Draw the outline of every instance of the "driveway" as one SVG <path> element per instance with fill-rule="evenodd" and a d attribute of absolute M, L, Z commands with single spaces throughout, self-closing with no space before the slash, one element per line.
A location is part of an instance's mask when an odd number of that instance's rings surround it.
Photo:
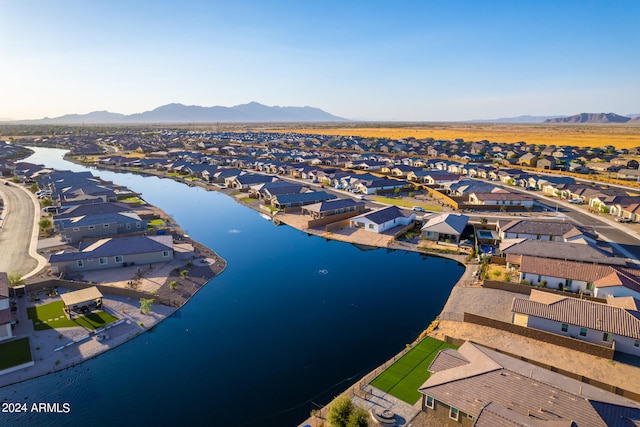
<path fill-rule="evenodd" d="M 1 212 L 2 220 L 2 227 L 0 231 L 0 271 L 9 273 L 18 272 L 26 278 L 43 268 L 46 264 L 46 260 L 36 252 L 38 232 L 37 220 L 39 222 L 39 204 L 32 194 L 20 184 L 11 183 L 7 185 L 3 184 L 10 181 L 0 180 L 0 195 L 4 202 L 4 208 Z"/>

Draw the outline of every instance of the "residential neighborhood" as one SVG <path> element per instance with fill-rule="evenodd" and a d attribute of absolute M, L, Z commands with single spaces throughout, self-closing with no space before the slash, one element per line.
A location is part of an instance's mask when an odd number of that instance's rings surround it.
<path fill-rule="evenodd" d="M 99 169 L 170 178 L 186 185 L 223 193 L 261 213 L 275 224 L 286 224 L 312 235 L 367 246 L 412 251 L 445 257 L 465 264 L 467 272 L 456 287 L 486 292 L 473 298 L 469 309 L 451 313 L 445 309 L 432 334 L 458 344 L 455 328 L 492 327 L 512 333 L 514 342 L 524 337 L 594 357 L 631 365 L 640 358 L 640 271 L 638 239 L 640 231 L 640 192 L 634 172 L 638 168 L 628 150 L 543 147 L 527 144 L 422 140 L 375 142 L 363 138 L 267 133 L 208 133 L 164 129 L 155 131 L 153 140 L 131 135 L 103 136 L 89 132 L 84 136 L 59 136 L 18 141 L 28 146 L 50 145 L 68 147 L 75 162 L 97 168 L 97 173 L 58 171 L 22 161 L 3 160 L 3 178 L 29 188 L 40 207 L 40 215 L 52 223 L 42 232 L 57 240 L 59 248 L 46 254 L 48 275 L 81 282 L 87 273 L 127 268 L 143 273 L 178 258 L 176 234 L 170 219 L 139 204 L 141 194 L 99 177 Z M 594 386 L 524 361 L 512 348 L 504 349 L 475 338 L 465 340 L 458 348 L 436 352 L 419 388 L 420 401 L 411 402 L 425 418 L 434 417 L 449 425 L 490 425 L 499 416 L 513 426 L 531 419 L 536 410 L 536 422 L 578 420 L 578 425 L 616 425 L 614 417 L 640 420 L 640 389 L 631 384 L 610 383 L 605 377 L 587 378 Z M 535 386 L 543 379 L 550 395 L 561 395 L 591 409 L 594 401 L 605 402 L 611 417 L 596 421 L 594 413 L 537 401 Z M 3 341 L 13 338 L 9 285 L 0 280 L 1 325 Z M 459 387 L 469 390 L 486 387 L 509 388 L 521 398 L 518 402 L 505 401 L 500 393 L 474 393 L 475 403 Z M 495 292 L 501 295 L 491 310 L 499 310 L 499 316 L 472 307 Z M 376 393 L 374 379 L 353 389 L 354 402 Z M 569 165 L 582 165 L 581 174 L 569 169 Z M 371 408 L 372 420 L 385 420 Z"/>

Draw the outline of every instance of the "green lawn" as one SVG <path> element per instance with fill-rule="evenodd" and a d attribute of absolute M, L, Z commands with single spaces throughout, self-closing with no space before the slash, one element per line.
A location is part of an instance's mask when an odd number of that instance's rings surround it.
<path fill-rule="evenodd" d="M 32 361 L 32 357 L 31 352 L 29 338 L 25 337 L 17 340 L 10 341 L 0 344 L 0 370 L 6 369 L 11 367 L 20 365 Z"/>
<path fill-rule="evenodd" d="M 408 201 L 403 199 L 378 196 L 374 196 L 370 198 L 371 200 L 396 206 L 410 208 L 414 206 L 419 206 L 423 208 L 427 211 L 442 212 L 442 206 L 428 205 L 415 201 Z"/>
<path fill-rule="evenodd" d="M 141 199 L 140 198 L 135 196 L 131 196 L 131 197 L 118 198 L 118 201 L 126 203 L 134 204 L 135 203 L 140 204 L 144 204 L 147 202 L 145 202 Z"/>
<path fill-rule="evenodd" d="M 155 219 L 150 221 L 149 220 L 148 225 L 151 227 L 158 227 L 163 226 L 165 225 L 165 221 L 162 219 Z"/>
<path fill-rule="evenodd" d="M 421 395 L 418 389 L 429 377 L 428 367 L 440 350 L 447 348 L 457 348 L 457 347 L 427 336 L 414 347 L 374 379 L 371 383 L 371 385 L 400 399 L 412 405 L 418 401 Z"/>
<path fill-rule="evenodd" d="M 44 305 L 27 308 L 28 318 L 32 320 L 35 330 L 39 330 L 54 329 L 80 326 L 94 330 L 104 326 L 117 320 L 117 318 L 103 311 L 88 314 L 83 316 L 75 317 L 71 320 L 66 317 L 63 311 L 64 303 L 60 300 Z"/>

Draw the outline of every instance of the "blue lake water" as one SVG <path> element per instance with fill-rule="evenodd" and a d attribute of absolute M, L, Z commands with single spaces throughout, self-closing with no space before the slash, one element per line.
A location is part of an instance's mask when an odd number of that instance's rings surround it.
<path fill-rule="evenodd" d="M 322 405 L 408 344 L 440 313 L 453 285 L 462 273 L 462 267 L 453 261 L 401 251 L 381 249 L 364 251 L 348 243 L 328 241 L 285 226 L 277 227 L 250 209 L 221 194 L 179 184 L 171 180 L 94 170 L 93 174 L 141 192 L 143 198 L 172 216 L 192 238 L 212 248 L 229 263 L 225 272 L 210 282 L 188 303 L 173 316 L 145 334 L 90 361 L 58 373 L 0 389 L 0 401 L 18 402 L 69 402 L 72 410 L 67 414 L 0 416 L 0 425 L 76 425 L 109 426 L 136 423 L 142 425 L 293 426 L 304 420 L 317 405 Z M 81 171 L 86 168 L 62 160 L 63 150 L 39 148 L 27 161 L 58 169 Z"/>

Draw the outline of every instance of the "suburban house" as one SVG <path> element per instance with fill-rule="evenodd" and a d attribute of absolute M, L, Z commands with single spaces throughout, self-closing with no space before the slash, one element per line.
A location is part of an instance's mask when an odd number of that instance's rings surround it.
<path fill-rule="evenodd" d="M 310 191 L 304 193 L 284 194 L 273 196 L 270 200 L 270 204 L 274 207 L 280 210 L 288 208 L 304 206 L 338 198 L 335 195 L 326 193 L 325 191 Z"/>
<path fill-rule="evenodd" d="M 250 187 L 249 192 L 250 197 L 258 198 L 264 200 L 268 200 L 277 195 L 301 193 L 300 192 L 304 190 L 302 184 L 288 182 L 279 180 L 271 182 L 257 184 Z"/>
<path fill-rule="evenodd" d="M 410 184 L 408 182 L 403 180 L 387 179 L 374 179 L 372 180 L 359 181 L 356 187 L 360 193 L 369 194 L 376 194 L 376 192 L 392 191 L 397 188 L 402 189 L 408 186 Z"/>
<path fill-rule="evenodd" d="M 539 158 L 537 161 L 537 168 L 542 169 L 548 170 L 552 170 L 556 168 L 556 160 L 554 157 L 550 156 L 544 156 L 546 157 Z"/>
<path fill-rule="evenodd" d="M 137 213 L 129 211 L 130 212 L 118 212 L 90 215 L 83 215 L 75 217 L 54 220 L 54 225 L 67 242 L 76 242 L 85 238 L 94 238 L 146 231 L 147 227 L 147 221 L 141 219 Z"/>
<path fill-rule="evenodd" d="M 429 366 L 430 378 L 418 389 L 422 396 L 422 410 L 432 414 L 445 425 L 520 427 L 566 426 L 585 427 L 626 427 L 640 424 L 640 404 L 618 395 L 467 341 L 458 350 L 450 349 L 441 350 Z"/>
<path fill-rule="evenodd" d="M 248 191 L 251 186 L 258 184 L 270 182 L 274 181 L 276 178 L 266 175 L 247 173 L 236 175 L 236 176 L 225 178 L 225 184 L 230 188 L 236 188 L 240 190 Z"/>
<path fill-rule="evenodd" d="M 574 338 L 609 348 L 613 348 L 617 351 L 634 355 L 640 355 L 640 313 L 637 308 L 640 303 L 637 299 L 632 309 L 618 306 L 614 298 L 608 300 L 607 304 L 540 291 L 534 289 L 528 298 L 514 297 L 512 308 L 512 322 L 519 325 Z"/>
<path fill-rule="evenodd" d="M 462 177 L 460 175 L 446 172 L 432 172 L 424 178 L 423 182 L 431 186 L 444 186 L 444 185 L 459 181 Z"/>
<path fill-rule="evenodd" d="M 507 265 L 512 264 L 520 264 L 519 258 L 523 256 L 530 256 L 551 259 L 565 260 L 597 264 L 626 266 L 626 258 L 616 256 L 611 246 L 604 242 L 594 245 L 584 241 L 568 242 L 558 242 L 543 240 L 521 239 L 507 239 L 502 241 L 500 245 L 500 251 L 507 259 Z"/>
<path fill-rule="evenodd" d="M 425 216 L 426 222 L 421 229 L 421 233 L 422 237 L 428 240 L 445 242 L 448 241 L 452 243 L 459 243 L 461 235 L 468 222 L 469 217 L 459 214 L 441 213 L 443 214 L 434 214 L 430 216 Z"/>
<path fill-rule="evenodd" d="M 409 213 L 395 206 L 391 206 L 384 208 L 354 217 L 350 221 L 350 228 L 362 228 L 368 231 L 377 233 L 381 233 L 397 226 L 408 226 L 416 219 L 416 215 L 413 211 Z"/>
<path fill-rule="evenodd" d="M 596 283 L 603 287 L 609 284 L 615 284 L 617 280 L 622 286 L 627 285 L 631 286 L 631 278 L 640 275 L 640 271 L 628 269 L 623 266 L 616 266 L 579 262 L 562 259 L 554 259 L 530 256 L 521 256 L 518 261 L 519 265 L 519 281 L 526 281 L 534 285 L 574 292 L 580 292 L 601 297 L 607 293 L 600 288 L 596 294 Z M 507 256 L 507 270 L 513 271 L 513 264 Z M 619 277 L 610 277 L 606 280 L 598 281 L 617 272 Z M 633 295 L 625 292 L 620 296 Z"/>
<path fill-rule="evenodd" d="M 302 214 L 311 216 L 314 219 L 323 218 L 351 212 L 355 215 L 363 212 L 365 208 L 365 202 L 353 200 L 353 199 L 348 198 L 346 199 L 340 199 L 330 200 L 308 205 L 302 208 Z"/>
<path fill-rule="evenodd" d="M 536 154 L 532 153 L 527 153 L 518 158 L 517 164 L 530 167 L 534 167 L 534 169 L 537 165 L 538 156 Z"/>
<path fill-rule="evenodd" d="M 547 221 L 536 221 L 524 219 L 516 220 L 497 220 L 496 229 L 501 240 L 523 238 L 537 240 L 562 241 L 564 242 L 575 241 L 583 241 L 591 243 L 595 243 L 597 236 L 595 232 L 592 228 L 588 227 L 577 226 L 569 222 Z"/>
<path fill-rule="evenodd" d="M 0 341 L 8 339 L 13 337 L 11 325 L 12 319 L 10 308 L 9 289 L 9 280 L 6 272 L 0 272 Z"/>
<path fill-rule="evenodd" d="M 474 192 L 469 195 L 469 203 L 477 205 L 505 205 L 512 206 L 533 207 L 534 202 L 531 197 L 517 193 L 505 192 L 495 191 L 497 192 Z"/>
<path fill-rule="evenodd" d="M 601 298 L 618 298 L 631 297 L 640 300 L 640 278 L 637 276 L 640 272 L 626 270 L 616 267 L 611 267 L 609 274 L 600 277 L 593 281 L 593 296 Z"/>
<path fill-rule="evenodd" d="M 169 235 L 159 235 L 155 236 L 138 236 L 118 238 L 105 238 L 97 241 L 81 243 L 78 251 L 64 251 L 50 255 L 49 263 L 53 274 L 65 272 L 78 272 L 121 267 L 128 265 L 146 265 L 159 262 L 168 262 L 173 260 L 173 238 Z"/>

